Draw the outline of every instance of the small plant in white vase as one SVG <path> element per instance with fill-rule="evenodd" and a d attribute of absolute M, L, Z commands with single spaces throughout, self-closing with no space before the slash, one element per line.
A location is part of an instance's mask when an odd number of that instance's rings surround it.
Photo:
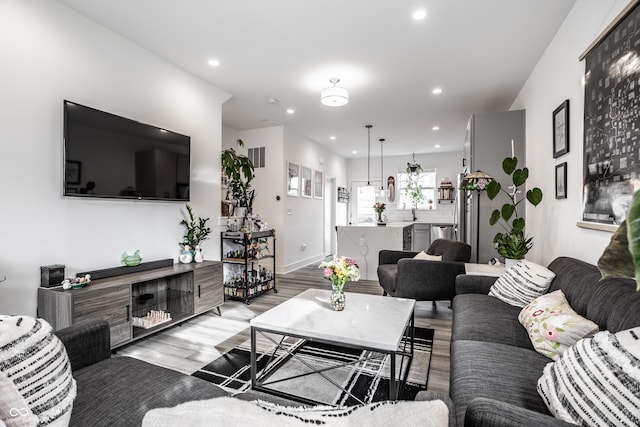
<path fill-rule="evenodd" d="M 206 240 L 211 232 L 211 228 L 206 225 L 210 218 L 195 217 L 190 205 L 186 203 L 187 216 L 179 223 L 185 227 L 185 232 L 183 239 L 180 243 L 184 251 L 184 256 L 180 257 L 181 262 L 186 263 L 192 262 L 194 260 L 196 253 L 196 248 L 199 249 L 202 241 Z M 200 251 L 200 257 L 203 255 Z"/>

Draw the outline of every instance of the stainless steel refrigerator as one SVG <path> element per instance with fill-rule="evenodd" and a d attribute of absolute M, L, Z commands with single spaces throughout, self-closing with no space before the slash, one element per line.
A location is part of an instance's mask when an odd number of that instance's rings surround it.
<path fill-rule="evenodd" d="M 468 122 L 464 145 L 463 171 L 456 178 L 456 194 L 454 218 L 456 239 L 472 246 L 471 262 L 487 263 L 492 257 L 499 257 L 493 245 L 493 235 L 503 230 L 497 225 L 492 227 L 489 222 L 492 211 L 508 201 L 505 194 L 499 194 L 493 201 L 488 198 L 485 192 L 459 190 L 460 184 L 465 174 L 479 170 L 491 175 L 505 188 L 511 184 L 510 177 L 503 172 L 502 167 L 503 158 L 511 157 L 511 143 L 513 139 L 514 154 L 518 161 L 518 169 L 526 166 L 525 149 L 525 110 L 478 114 L 473 115 Z M 524 205 L 517 211 L 524 217 Z"/>

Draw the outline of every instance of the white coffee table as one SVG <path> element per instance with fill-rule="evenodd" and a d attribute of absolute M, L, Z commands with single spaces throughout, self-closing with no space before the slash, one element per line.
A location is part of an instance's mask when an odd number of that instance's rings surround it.
<path fill-rule="evenodd" d="M 275 366 L 263 370 L 264 374 L 257 376 L 256 334 L 260 333 L 279 348 L 289 353 L 291 357 L 296 358 L 295 352 L 288 350 L 266 333 L 271 333 L 352 348 L 370 350 L 390 356 L 390 373 L 389 396 L 390 400 L 397 400 L 400 387 L 406 382 L 414 350 L 414 314 L 415 300 L 353 293 L 346 293 L 346 305 L 343 311 L 334 311 L 329 305 L 330 290 L 309 289 L 256 317 L 250 321 L 251 331 L 251 374 L 252 388 L 308 403 L 319 403 L 314 401 L 267 387 L 268 377 L 279 368 Z M 308 375 L 319 374 L 338 388 L 348 393 L 344 388 L 323 374 L 323 370 L 317 370 L 307 365 L 312 371 Z M 399 380 L 396 371 L 396 356 L 401 356 L 400 372 L 406 372 Z M 401 348 L 402 340 L 407 335 L 410 349 Z M 344 366 L 340 363 L 331 369 Z M 405 360 L 407 364 L 403 371 Z"/>

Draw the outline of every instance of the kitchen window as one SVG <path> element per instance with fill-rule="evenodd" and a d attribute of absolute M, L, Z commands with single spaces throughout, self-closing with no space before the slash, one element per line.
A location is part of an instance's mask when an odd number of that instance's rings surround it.
<path fill-rule="evenodd" d="M 424 196 L 424 200 L 416 206 L 419 209 L 434 209 L 437 207 L 436 200 L 436 170 L 431 171 L 418 172 L 418 183 L 421 191 Z M 397 209 L 402 210 L 409 210 L 413 208 L 413 203 L 411 199 L 407 194 L 406 188 L 409 181 L 409 174 L 405 172 L 401 172 L 397 174 L 398 184 Z"/>

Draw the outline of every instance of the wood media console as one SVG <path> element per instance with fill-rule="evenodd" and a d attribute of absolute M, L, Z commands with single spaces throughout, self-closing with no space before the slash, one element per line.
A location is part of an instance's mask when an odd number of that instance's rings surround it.
<path fill-rule="evenodd" d="M 92 318 L 100 318 L 108 321 L 110 325 L 112 349 L 136 340 L 215 308 L 219 309 L 224 302 L 222 263 L 215 261 L 206 261 L 202 263 L 181 264 L 93 280 L 84 288 L 64 290 L 60 287 L 38 289 L 38 316 L 48 321 L 56 331 L 82 320 Z"/>

